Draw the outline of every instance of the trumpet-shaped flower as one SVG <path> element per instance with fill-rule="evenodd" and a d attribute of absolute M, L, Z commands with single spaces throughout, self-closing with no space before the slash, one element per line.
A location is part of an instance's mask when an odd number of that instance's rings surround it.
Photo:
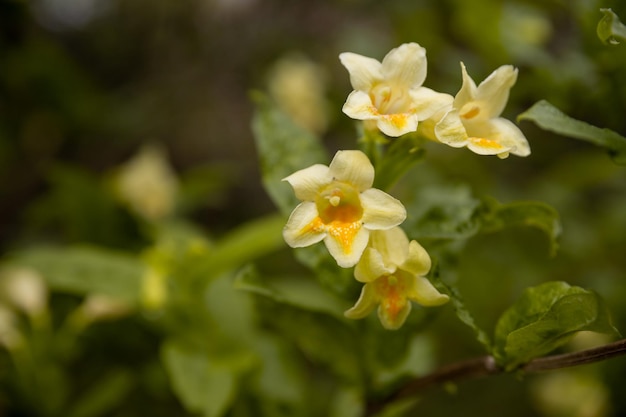
<path fill-rule="evenodd" d="M 430 270 L 431 262 L 429 255 L 421 245 L 415 240 L 409 241 L 402 228 L 396 227 L 389 230 L 373 232 L 370 239 L 370 244 L 364 253 L 362 258 L 355 268 L 355 278 L 359 281 L 365 283 L 359 299 L 353 307 L 345 312 L 346 317 L 354 319 L 365 318 L 378 304 L 378 316 L 383 326 L 388 329 L 397 329 L 402 326 L 411 310 L 412 306 L 411 301 L 415 301 L 424 306 L 436 306 L 446 303 L 449 297 L 437 291 L 424 275 Z"/>
<path fill-rule="evenodd" d="M 350 93 L 343 107 L 343 112 L 351 118 L 366 121 L 373 121 L 382 132 L 389 136 L 396 137 L 416 130 L 419 122 L 426 119 L 448 103 L 450 96 L 422 86 L 427 74 L 426 50 L 416 43 L 407 43 L 393 49 L 386 55 L 381 63 L 375 59 L 352 53 L 343 53 L 338 57 L 350 74 L 350 80 L 354 91 Z"/>
<path fill-rule="evenodd" d="M 515 84 L 517 77 L 517 69 L 509 65 L 502 66 L 492 72 L 478 87 L 467 73 L 465 66 L 461 63 L 463 82 L 462 87 L 454 99 L 452 109 L 445 114 L 435 127 L 435 134 L 438 140 L 453 147 L 466 147 L 475 153 L 483 155 L 496 155 L 501 158 L 506 158 L 510 153 L 520 156 L 528 156 L 531 152 L 526 138 L 517 126 L 509 120 L 499 117 L 507 103 L 511 87 Z"/>
<path fill-rule="evenodd" d="M 284 179 L 293 187 L 296 197 L 302 201 L 293 211 L 283 231 L 284 240 L 292 247 L 303 247 L 312 245 L 323 240 L 330 253 L 341 267 L 351 267 L 357 263 L 368 243 L 370 231 L 388 229 L 398 225 L 406 218 L 406 211 L 402 203 L 381 190 L 372 188 L 375 173 L 372 164 L 362 151 L 338 151 L 329 166 L 318 164 L 296 172 Z"/>

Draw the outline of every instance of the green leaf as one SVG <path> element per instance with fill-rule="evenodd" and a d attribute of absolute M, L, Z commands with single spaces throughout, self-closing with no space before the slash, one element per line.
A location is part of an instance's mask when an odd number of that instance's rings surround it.
<path fill-rule="evenodd" d="M 604 14 L 597 26 L 597 35 L 603 43 L 615 45 L 621 42 L 618 40 L 626 41 L 626 26 L 622 23 L 617 15 L 609 8 L 603 8 L 599 10 Z"/>
<path fill-rule="evenodd" d="M 343 320 L 343 313 L 345 309 L 350 308 L 344 302 L 319 285 L 318 283 L 308 278 L 295 276 L 291 277 L 275 277 L 269 278 L 260 276 L 258 272 L 250 266 L 240 271 L 235 281 L 235 288 L 251 292 L 268 297 L 275 301 L 310 311 L 329 314 Z"/>
<path fill-rule="evenodd" d="M 326 247 L 321 243 L 319 243 L 308 247 L 300 248 L 295 249 L 294 253 L 298 261 L 312 270 L 320 284 L 334 293 L 341 295 L 352 294 L 356 284 L 351 268 L 339 268 L 335 260 L 329 253 Z"/>
<path fill-rule="evenodd" d="M 128 255 L 92 247 L 79 247 L 57 248 L 49 247 L 30 249 L 15 253 L 10 259 L 9 263 L 33 268 L 38 270 L 52 289 L 69 292 L 82 295 L 96 293 L 118 298 L 133 303 L 138 301 L 141 280 L 144 273 L 144 266 L 139 260 Z"/>
<path fill-rule="evenodd" d="M 507 371 L 512 370 L 534 358 L 544 355 L 565 344 L 576 332 L 585 330 L 603 333 L 619 333 L 612 325 L 609 313 L 601 298 L 595 293 L 579 287 L 573 287 L 564 282 L 556 282 L 545 283 L 535 287 L 528 288 L 517 302 L 502 314 L 496 326 L 494 356 L 499 365 L 504 366 Z"/>
<path fill-rule="evenodd" d="M 240 268 L 253 260 L 277 250 L 285 245 L 282 235 L 282 231 L 285 221 L 284 217 L 280 215 L 269 215 L 243 224 L 232 230 L 214 244 L 210 252 L 199 266 L 208 275 L 217 276 L 221 273 Z"/>
<path fill-rule="evenodd" d="M 282 179 L 297 171 L 318 163 L 328 164 L 328 156 L 319 138 L 296 124 L 261 93 L 256 93 L 253 97 L 257 107 L 252 122 L 252 127 L 260 160 L 263 184 L 269 195 L 282 213 L 286 215 L 290 213 L 299 202 L 296 198 L 291 187 Z"/>
<path fill-rule="evenodd" d="M 472 196 L 471 190 L 465 185 L 438 185 L 429 187 L 424 187 L 415 192 L 413 199 L 406 204 L 409 215 L 403 226 L 409 236 L 418 239 L 467 239 L 479 233 L 489 233 L 516 226 L 525 226 L 534 227 L 546 233 L 550 241 L 550 247 L 552 255 L 556 252 L 561 231 L 560 219 L 557 211 L 546 203 L 528 201 L 502 204 L 491 198 L 480 200 Z"/>
<path fill-rule="evenodd" d="M 217 417 L 225 414 L 234 399 L 237 386 L 236 375 L 234 371 L 222 365 L 215 365 L 205 353 L 185 348 L 171 341 L 163 344 L 161 353 L 163 362 L 168 372 L 173 390 L 189 412 L 200 413 L 207 417 Z"/>
<path fill-rule="evenodd" d="M 286 342 L 283 338 L 263 334 L 255 339 L 255 351 L 261 358 L 262 364 L 254 376 L 253 380 L 260 395 L 265 399 L 270 399 L 283 404 L 291 404 L 297 406 L 306 406 L 305 384 L 306 374 L 301 367 L 301 363 L 291 344 Z"/>
<path fill-rule="evenodd" d="M 538 228 L 546 234 L 550 240 L 550 249 L 551 255 L 555 255 L 558 248 L 558 242 L 561 232 L 561 226 L 558 212 L 553 207 L 541 202 L 517 202 L 506 204 L 501 204 L 493 200 L 485 202 L 489 210 L 484 216 L 481 228 L 481 232 L 492 232 L 501 230 L 508 227 L 519 226 L 526 226 Z"/>
<path fill-rule="evenodd" d="M 307 358 L 307 362 L 311 363 L 318 369 L 323 369 L 342 379 L 356 385 L 364 380 L 362 361 L 362 346 L 357 332 L 345 321 L 340 321 L 328 315 L 311 312 L 278 303 L 272 311 L 271 324 L 275 328 Z"/>
<path fill-rule="evenodd" d="M 607 149 L 612 157 L 615 163 L 622 165 L 626 165 L 626 137 L 623 136 L 609 129 L 596 127 L 585 122 L 574 119 L 568 116 L 552 105 L 545 100 L 541 100 L 535 104 L 529 109 L 517 117 L 518 121 L 524 120 L 528 120 L 533 122 L 543 129 L 568 137 L 582 140 Z"/>
<path fill-rule="evenodd" d="M 374 187 L 383 190 L 388 190 L 408 171 L 416 164 L 423 159 L 425 153 L 423 149 L 419 147 L 417 139 L 412 135 L 404 135 L 393 140 L 376 166 L 376 174 Z"/>
<path fill-rule="evenodd" d="M 69 417 L 91 417 L 111 415 L 113 410 L 123 401 L 130 392 L 133 387 L 133 377 L 130 371 L 117 369 L 108 372 L 103 376 L 96 380 L 94 386 L 81 394 L 72 406 Z"/>
<path fill-rule="evenodd" d="M 405 203 L 409 216 L 403 225 L 409 236 L 416 239 L 459 239 L 471 237 L 479 231 L 480 224 L 476 216 L 477 212 L 480 208 L 480 201 L 472 196 L 470 188 L 464 185 L 438 185 L 427 187 L 423 187 L 416 191 L 412 200 Z"/>
<path fill-rule="evenodd" d="M 474 331 L 478 342 L 484 346 L 487 352 L 492 352 L 492 341 L 488 335 L 476 322 L 473 316 L 467 307 L 460 293 L 456 287 L 450 284 L 445 283 L 441 278 L 439 274 L 437 265 L 434 265 L 432 269 L 433 271 L 431 280 L 433 284 L 440 292 L 448 295 L 458 318 L 471 329 Z"/>

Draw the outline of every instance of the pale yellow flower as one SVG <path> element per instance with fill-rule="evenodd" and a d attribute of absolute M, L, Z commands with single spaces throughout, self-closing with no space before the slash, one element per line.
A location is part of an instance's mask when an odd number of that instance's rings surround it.
<path fill-rule="evenodd" d="M 461 63 L 463 82 L 462 87 L 455 97 L 452 107 L 435 126 L 435 135 L 439 141 L 453 147 L 466 147 L 477 154 L 486 155 L 496 155 L 501 158 L 506 158 L 510 153 L 520 156 L 527 156 L 531 153 L 526 138 L 517 126 L 509 120 L 499 117 L 507 103 L 511 87 L 515 84 L 517 77 L 517 69 L 509 65 L 502 66 L 492 72 L 478 87 L 467 73 L 465 66 Z"/>
<path fill-rule="evenodd" d="M 119 198 L 127 204 L 131 210 L 149 221 L 158 221 L 172 214 L 175 208 L 176 196 L 179 184 L 174 172 L 168 162 L 164 152 L 160 147 L 148 145 L 142 148 L 139 153 L 121 167 L 115 179 L 115 185 Z"/>
<path fill-rule="evenodd" d="M 280 107 L 299 125 L 315 133 L 321 133 L 325 131 L 328 123 L 327 111 L 328 105 L 325 95 L 326 79 L 324 72 L 316 63 L 302 56 L 295 55 L 282 58 L 274 64 L 269 75 L 268 85 L 270 93 Z"/>
<path fill-rule="evenodd" d="M 374 122 L 379 130 L 389 136 L 396 137 L 416 130 L 419 122 L 425 120 L 449 102 L 449 95 L 436 92 L 422 85 L 426 77 L 427 69 L 426 50 L 417 43 L 406 43 L 390 51 L 380 63 L 375 59 L 352 53 L 341 53 L 339 58 L 348 71 L 354 91 L 350 93 L 343 107 L 343 112 L 354 119 Z"/>
<path fill-rule="evenodd" d="M 47 309 L 48 301 L 48 288 L 43 277 L 34 269 L 22 267 L 15 267 L 6 269 L 0 273 L 0 277 L 2 281 L 2 285 L 0 290 L 10 304 L 31 316 L 35 317 L 41 315 Z"/>
<path fill-rule="evenodd" d="M 372 164 L 362 151 L 338 151 L 329 166 L 318 164 L 296 172 L 284 179 L 293 187 L 296 197 L 302 201 L 293 211 L 283 231 L 284 240 L 292 247 L 303 247 L 312 245 L 323 240 L 330 253 L 341 267 L 352 267 L 358 262 L 368 242 L 370 231 L 388 229 L 398 225 L 406 218 L 406 211 L 402 203 L 381 190 L 372 188 L 375 173 Z"/>
<path fill-rule="evenodd" d="M 371 234 L 369 245 L 355 269 L 355 278 L 359 281 L 365 283 L 359 299 L 353 307 L 345 312 L 346 317 L 354 319 L 363 318 L 370 314 L 373 309 L 378 305 L 378 315 L 382 325 L 389 330 L 397 329 L 403 325 L 412 308 L 411 301 L 415 301 L 424 306 L 436 306 L 446 303 L 450 297 L 440 293 L 424 276 L 430 270 L 431 260 L 425 249 L 415 240 L 409 241 L 403 230 L 399 226 L 389 230 L 377 231 Z"/>

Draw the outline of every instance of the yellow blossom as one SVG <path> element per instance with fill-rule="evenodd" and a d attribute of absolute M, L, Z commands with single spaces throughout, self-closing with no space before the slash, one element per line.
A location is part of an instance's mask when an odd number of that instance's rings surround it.
<path fill-rule="evenodd" d="M 176 195 L 178 188 L 178 181 L 162 150 L 155 146 L 144 146 L 137 155 L 120 168 L 117 176 L 115 185 L 119 197 L 136 213 L 150 221 L 157 221 L 170 215 L 174 210 Z"/>
<path fill-rule="evenodd" d="M 353 119 L 375 122 L 378 129 L 389 136 L 396 137 L 416 130 L 419 122 L 425 120 L 449 102 L 449 95 L 436 92 L 422 85 L 426 77 L 427 69 L 426 50 L 417 43 L 406 43 L 390 51 L 381 62 L 374 59 L 353 53 L 343 53 L 338 57 L 349 73 L 352 86 L 354 90 L 348 97 L 342 111 Z"/>
<path fill-rule="evenodd" d="M 313 132 L 320 133 L 325 131 L 328 122 L 327 111 L 328 104 L 325 95 L 325 74 L 317 64 L 303 56 L 296 55 L 282 58 L 274 64 L 269 75 L 269 89 L 279 106 L 299 125 Z"/>
<path fill-rule="evenodd" d="M 377 305 L 379 319 L 384 327 L 391 330 L 397 329 L 402 326 L 411 310 L 411 300 L 415 301 L 424 306 L 436 306 L 446 303 L 449 297 L 437 291 L 424 275 L 430 270 L 431 262 L 429 255 L 421 245 L 415 240 L 409 241 L 402 228 L 396 227 L 389 230 L 372 232 L 370 243 L 362 258 L 355 268 L 355 278 L 359 281 L 365 283 L 359 299 L 353 307 L 345 312 L 346 317 L 354 319 L 365 318 Z"/>
<path fill-rule="evenodd" d="M 20 310 L 34 317 L 41 315 L 47 309 L 48 301 L 48 288 L 43 277 L 34 269 L 22 267 L 16 267 L 4 270 L 0 275 L 2 279 L 2 293 L 6 297 L 8 302 Z"/>
<path fill-rule="evenodd" d="M 501 66 L 493 72 L 478 87 L 467 73 L 465 66 L 461 63 L 463 82 L 462 87 L 455 97 L 451 108 L 436 125 L 434 129 L 436 137 L 439 141 L 454 147 L 466 147 L 477 154 L 486 155 L 496 155 L 501 158 L 506 158 L 510 153 L 520 156 L 527 156 L 531 153 L 526 138 L 517 126 L 509 120 L 499 117 L 507 103 L 511 87 L 515 84 L 517 77 L 517 69 L 509 65 Z"/>
<path fill-rule="evenodd" d="M 312 245 L 323 240 L 330 253 L 341 267 L 351 267 L 357 263 L 368 242 L 370 231 L 388 229 L 398 225 L 406 218 L 406 211 L 402 203 L 381 190 L 371 188 L 374 180 L 374 168 L 365 154 L 360 151 L 338 151 L 329 166 L 318 164 L 296 172 L 284 179 L 293 187 L 296 197 L 302 201 L 293 211 L 283 231 L 284 240 L 292 247 L 303 247 Z"/>

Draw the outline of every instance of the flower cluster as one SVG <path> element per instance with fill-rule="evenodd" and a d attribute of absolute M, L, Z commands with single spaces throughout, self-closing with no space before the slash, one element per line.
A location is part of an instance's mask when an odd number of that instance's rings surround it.
<path fill-rule="evenodd" d="M 283 179 L 292 186 L 296 196 L 301 202 L 293 211 L 283 231 L 284 240 L 293 248 L 308 246 L 322 241 L 339 266 L 346 268 L 354 267 L 354 279 L 364 284 L 359 298 L 355 305 L 344 313 L 346 317 L 356 319 L 366 317 L 377 305 L 379 319 L 385 328 L 397 329 L 405 322 L 414 301 L 424 306 L 438 306 L 448 301 L 448 296 L 438 292 L 425 276 L 430 271 L 431 261 L 425 249 L 415 240 L 410 240 L 399 226 L 406 218 L 406 211 L 402 203 L 383 191 L 373 188 L 375 170 L 367 155 L 359 150 L 338 151 L 329 166 L 318 164 L 298 171 Z M 391 138 L 414 132 L 429 139 L 455 147 L 465 147 L 478 154 L 505 158 L 512 154 L 525 157 L 530 154 L 528 143 L 521 131 L 510 121 L 500 117 L 517 77 L 517 70 L 509 65 L 501 66 L 477 86 L 461 62 L 462 87 L 455 97 L 423 87 L 427 71 L 426 50 L 416 43 L 406 43 L 390 51 L 382 61 L 352 53 L 341 53 L 339 59 L 348 70 L 353 89 L 343 107 L 344 113 L 355 119 L 364 121 L 365 129 L 377 129 Z"/>
<path fill-rule="evenodd" d="M 433 127 L 425 137 L 455 147 L 466 147 L 477 154 L 486 155 L 495 155 L 504 159 L 510 154 L 527 157 L 531 152 L 528 143 L 522 132 L 510 121 L 500 117 L 509 97 L 509 92 L 517 78 L 517 70 L 509 65 L 502 66 L 494 71 L 478 86 L 468 74 L 465 67 L 461 62 L 462 78 L 462 87 L 455 97 L 423 87 L 427 71 L 426 50 L 416 43 L 408 43 L 391 50 L 382 61 L 352 53 L 342 53 L 339 58 L 350 74 L 350 80 L 354 90 L 348 97 L 343 109 L 344 113 L 352 118 L 365 121 L 367 126 L 374 125 L 387 136 L 396 137 L 416 131 L 420 122 Z"/>
<path fill-rule="evenodd" d="M 348 318 L 363 318 L 379 303 L 378 311 L 381 322 L 386 328 L 397 329 L 403 324 L 411 308 L 410 299 L 425 305 L 438 305 L 447 301 L 448 297 L 437 292 L 424 276 L 430 270 L 430 258 L 424 249 L 415 241 L 410 242 L 402 230 L 397 226 L 406 219 L 406 211 L 402 203 L 388 194 L 372 187 L 374 179 L 374 167 L 363 152 L 356 150 L 338 151 L 329 166 L 317 165 L 298 171 L 284 179 L 292 185 L 296 195 L 302 202 L 294 209 L 283 231 L 284 240 L 292 247 L 304 247 L 323 241 L 330 253 L 341 267 L 348 268 L 356 265 L 355 278 L 365 284 L 360 298 L 354 307 L 346 312 Z"/>

